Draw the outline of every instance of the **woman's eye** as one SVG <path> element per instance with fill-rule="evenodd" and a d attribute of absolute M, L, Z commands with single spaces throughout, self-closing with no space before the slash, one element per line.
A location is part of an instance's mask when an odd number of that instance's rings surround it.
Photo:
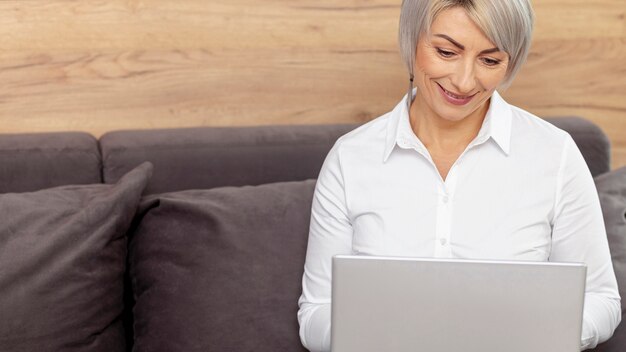
<path fill-rule="evenodd" d="M 488 66 L 495 66 L 499 64 L 500 62 L 500 60 L 498 60 L 487 58 L 483 58 L 482 61 Z"/>
<path fill-rule="evenodd" d="M 449 58 L 453 56 L 454 56 L 454 52 L 448 51 L 438 48 L 437 49 L 438 54 L 445 58 Z"/>

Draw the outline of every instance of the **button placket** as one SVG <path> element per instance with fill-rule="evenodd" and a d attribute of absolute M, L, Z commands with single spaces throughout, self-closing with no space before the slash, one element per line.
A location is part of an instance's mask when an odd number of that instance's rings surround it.
<path fill-rule="evenodd" d="M 435 257 L 450 257 L 449 242 L 451 219 L 450 194 L 445 189 L 445 185 L 443 186 L 438 196 L 437 207 L 436 232 L 435 251 Z"/>
<path fill-rule="evenodd" d="M 455 166 L 450 171 L 444 183 L 443 181 L 438 197 L 437 206 L 436 239 L 435 242 L 435 257 L 439 257 L 448 258 L 452 257 L 451 239 L 451 231 L 453 204 L 453 197 L 455 193 L 455 189 L 459 172 L 459 168 L 460 162 L 457 162 Z"/>

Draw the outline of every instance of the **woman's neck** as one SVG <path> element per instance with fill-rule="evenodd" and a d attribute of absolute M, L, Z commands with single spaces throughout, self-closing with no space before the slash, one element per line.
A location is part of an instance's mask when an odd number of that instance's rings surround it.
<path fill-rule="evenodd" d="M 489 100 L 478 109 L 463 119 L 456 121 L 447 120 L 437 115 L 421 98 L 420 94 L 417 94 L 410 110 L 410 124 L 415 134 L 429 151 L 432 154 L 460 154 L 475 137 L 479 132 L 489 106 Z"/>

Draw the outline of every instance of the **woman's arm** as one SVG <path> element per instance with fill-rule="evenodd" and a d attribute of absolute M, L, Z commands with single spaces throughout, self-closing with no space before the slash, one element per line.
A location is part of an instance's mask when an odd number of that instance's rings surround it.
<path fill-rule="evenodd" d="M 612 263 L 598 195 L 590 172 L 579 150 L 568 134 L 564 145 L 558 179 L 552 237 L 552 248 L 549 261 L 574 262 L 584 262 L 587 266 L 587 273 L 581 344 L 581 350 L 592 348 L 610 338 L 621 319 L 620 298 Z"/>
<path fill-rule="evenodd" d="M 348 215 L 345 195 L 343 173 L 341 167 L 338 143 L 327 156 L 318 178 L 313 200 L 308 244 L 303 279 L 303 291 L 299 301 L 298 319 L 300 326 L 300 335 L 303 345 L 311 351 L 330 351 L 331 295 L 331 279 L 332 257 L 337 254 L 351 254 L 352 240 L 352 228 Z"/>

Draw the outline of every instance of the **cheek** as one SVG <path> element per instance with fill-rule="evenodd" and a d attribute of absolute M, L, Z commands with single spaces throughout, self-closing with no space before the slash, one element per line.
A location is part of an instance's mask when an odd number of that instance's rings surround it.
<path fill-rule="evenodd" d="M 480 75 L 479 80 L 484 89 L 490 91 L 494 90 L 504 81 L 506 74 L 506 68 L 497 70 L 491 69 L 485 69 Z"/>
<path fill-rule="evenodd" d="M 419 47 L 416 56 L 416 70 L 426 76 L 433 78 L 439 77 L 445 75 L 446 69 L 446 63 L 441 60 L 433 54 L 427 52 L 427 50 L 420 50 Z"/>

